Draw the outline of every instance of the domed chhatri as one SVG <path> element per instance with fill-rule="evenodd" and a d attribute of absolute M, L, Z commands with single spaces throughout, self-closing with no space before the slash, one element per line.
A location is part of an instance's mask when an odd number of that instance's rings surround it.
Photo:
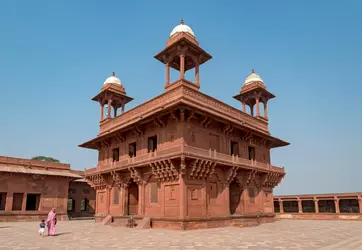
<path fill-rule="evenodd" d="M 244 83 L 244 85 L 247 85 L 253 82 L 260 82 L 264 84 L 264 83 L 262 79 L 259 75 L 254 72 L 254 69 L 252 69 L 252 73 L 247 77 Z"/>
<path fill-rule="evenodd" d="M 104 85 L 111 83 L 112 84 L 117 84 L 121 86 L 122 86 L 122 84 L 119 78 L 116 77 L 114 72 L 113 71 L 112 76 L 109 77 L 105 80 Z"/>
<path fill-rule="evenodd" d="M 194 38 L 195 36 L 195 35 L 191 28 L 187 25 L 185 25 L 183 20 L 182 18 L 180 24 L 175 27 L 170 34 L 170 37 L 174 36 L 174 35 L 182 32 L 187 33 L 193 36 Z"/>

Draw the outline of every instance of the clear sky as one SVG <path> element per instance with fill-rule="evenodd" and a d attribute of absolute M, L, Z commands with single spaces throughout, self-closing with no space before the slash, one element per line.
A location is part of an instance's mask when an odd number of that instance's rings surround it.
<path fill-rule="evenodd" d="M 268 103 L 271 134 L 290 142 L 290 147 L 272 149 L 272 164 L 286 167 L 287 176 L 276 190 L 276 194 L 288 194 L 362 191 L 362 167 L 361 162 L 362 144 L 362 90 L 360 77 L 362 66 L 362 28 L 361 1 L 306 0 L 302 1 L 129 1 L 40 1 L 14 1 L 0 1 L 0 155 L 28 158 L 39 155 L 50 156 L 71 164 L 72 168 L 79 169 L 94 167 L 97 161 L 97 152 L 76 146 L 96 136 L 99 129 L 99 105 L 91 100 L 100 90 L 105 79 L 114 71 L 122 81 L 128 94 L 136 99 L 126 108 L 133 107 L 163 92 L 165 77 L 164 65 L 152 57 L 163 49 L 173 27 L 179 24 L 181 17 L 193 30 L 201 46 L 212 55 L 213 59 L 200 67 L 201 91 L 236 107 L 242 107 L 232 96 L 238 93 L 245 79 L 253 68 L 264 80 L 269 90 L 278 97 Z"/>

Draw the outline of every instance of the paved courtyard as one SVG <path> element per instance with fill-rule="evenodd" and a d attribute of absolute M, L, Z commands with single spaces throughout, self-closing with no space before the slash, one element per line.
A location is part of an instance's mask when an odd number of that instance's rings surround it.
<path fill-rule="evenodd" d="M 127 249 L 140 249 L 144 250 L 153 249 L 186 249 L 190 250 L 215 249 L 223 250 L 232 249 L 334 249 L 342 250 L 355 249 L 362 249 L 362 222 L 350 221 L 308 221 L 284 220 L 274 223 L 261 225 L 257 227 L 243 228 L 223 228 L 187 231 L 178 231 L 154 229 L 141 230 L 106 226 L 89 221 L 60 221 L 57 226 L 58 236 L 41 238 L 38 234 L 38 222 L 0 223 L 0 249 Z"/>

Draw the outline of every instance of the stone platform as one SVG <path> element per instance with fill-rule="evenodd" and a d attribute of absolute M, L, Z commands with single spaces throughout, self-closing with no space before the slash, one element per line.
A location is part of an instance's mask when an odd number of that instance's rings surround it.
<path fill-rule="evenodd" d="M 41 238 L 38 234 L 38 222 L 14 222 L 0 223 L 0 249 L 125 249 L 129 250 L 134 249 L 150 250 L 155 249 L 185 249 L 194 250 L 212 249 L 216 250 L 225 249 L 304 249 L 308 250 L 317 249 L 328 249 L 349 250 L 362 249 L 362 221 L 322 221 L 282 220 L 274 223 L 262 224 L 257 227 L 242 228 L 230 227 L 184 231 L 156 229 L 142 229 L 105 226 L 89 221 L 59 221 L 57 228 L 58 236 Z"/>

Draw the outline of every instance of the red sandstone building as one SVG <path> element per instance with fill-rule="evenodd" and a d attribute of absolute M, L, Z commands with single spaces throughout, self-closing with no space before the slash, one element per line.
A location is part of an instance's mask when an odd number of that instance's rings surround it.
<path fill-rule="evenodd" d="M 281 181 L 285 174 L 284 168 L 273 166 L 270 160 L 270 149 L 288 145 L 288 143 L 271 136 L 268 127 L 267 103 L 275 96 L 268 91 L 262 79 L 253 72 L 247 78 L 240 91 L 234 98 L 241 102 L 242 110 L 232 107 L 201 92 L 200 87 L 200 66 L 211 59 L 211 55 L 201 48 L 190 27 L 181 22 L 171 33 L 165 48 L 154 57 L 166 66 L 165 92 L 154 98 L 132 109 L 125 111 L 125 105 L 133 99 L 126 95 L 125 89 L 121 82 L 114 74 L 106 80 L 99 94 L 92 99 L 100 103 L 100 131 L 97 137 L 79 146 L 99 151 L 98 167 L 85 170 L 86 178 L 96 190 L 96 221 L 112 219 L 115 223 L 130 215 L 139 219 L 149 217 L 153 227 L 185 229 L 252 223 L 257 220 L 263 222 L 274 221 L 273 188 Z M 174 82 L 170 83 L 170 67 L 180 72 L 180 78 Z M 196 72 L 194 81 L 185 80 L 185 72 L 192 69 Z M 264 110 L 259 110 L 262 103 Z"/>
<path fill-rule="evenodd" d="M 48 213 L 52 208 L 56 209 L 58 220 L 68 219 L 68 211 L 71 217 L 84 216 L 91 216 L 95 206 L 95 192 L 84 180 L 82 171 L 72 171 L 69 164 L 57 163 L 0 156 L 0 221 L 17 221 L 40 220 L 46 218 Z M 76 192 L 69 195 L 68 189 Z M 72 201 L 74 201 L 74 207 L 72 210 Z M 67 207 L 70 202 L 70 208 Z M 71 200 L 68 200 L 69 196 Z"/>

